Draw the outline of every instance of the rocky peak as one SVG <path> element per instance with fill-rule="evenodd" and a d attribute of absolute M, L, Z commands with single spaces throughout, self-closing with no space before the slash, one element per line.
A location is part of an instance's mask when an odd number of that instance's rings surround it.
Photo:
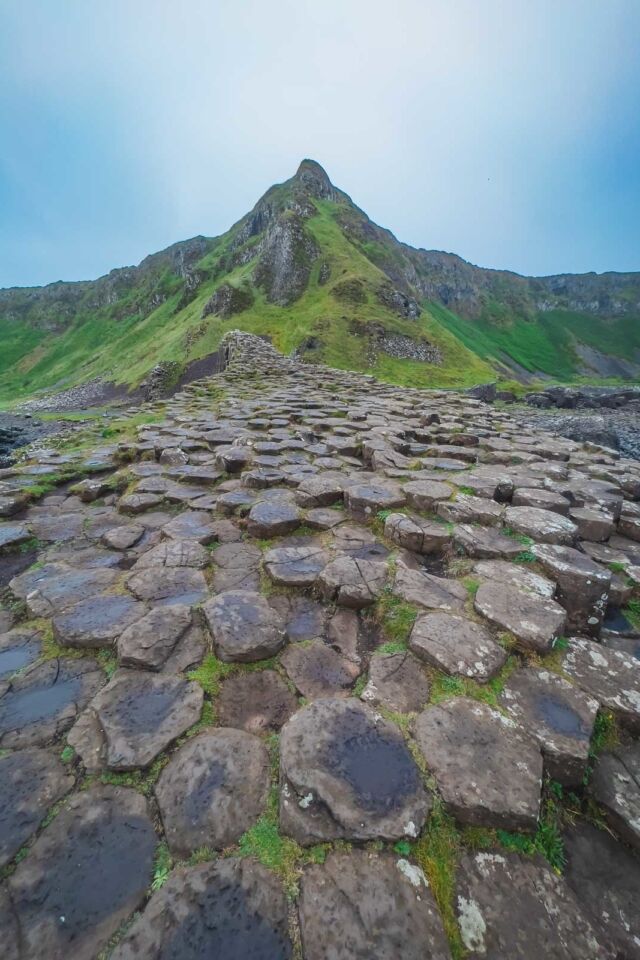
<path fill-rule="evenodd" d="M 325 199 L 336 200 L 338 192 L 331 182 L 324 168 L 318 163 L 311 159 L 303 159 L 299 166 L 294 178 L 303 188 L 307 194 L 317 199 Z"/>

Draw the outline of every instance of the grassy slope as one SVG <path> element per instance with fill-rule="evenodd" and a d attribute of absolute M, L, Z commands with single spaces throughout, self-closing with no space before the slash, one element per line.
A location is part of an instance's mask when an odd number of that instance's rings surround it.
<path fill-rule="evenodd" d="M 285 308 L 266 302 L 264 295 L 254 290 L 255 302 L 249 310 L 225 320 L 211 316 L 201 320 L 203 306 L 220 283 L 250 283 L 254 262 L 202 284 L 196 297 L 184 308 L 175 312 L 181 297 L 180 289 L 144 319 L 134 312 L 118 320 L 108 308 L 82 315 L 62 334 L 53 335 L 27 327 L 5 324 L 0 327 L 0 342 L 10 345 L 0 362 L 0 401 L 18 399 L 44 388 L 62 388 L 100 375 L 131 386 L 140 382 L 152 365 L 163 360 L 190 361 L 214 352 L 226 330 L 238 328 L 259 334 L 269 334 L 277 348 L 288 354 L 309 335 L 319 336 L 325 346 L 321 359 L 331 366 L 371 372 L 381 379 L 408 385 L 427 386 L 469 385 L 492 377 L 492 369 L 467 348 L 428 311 L 417 322 L 399 318 L 377 301 L 373 290 L 385 279 L 384 274 L 347 240 L 333 217 L 335 205 L 318 201 L 318 214 L 307 223 L 323 254 L 315 264 L 306 293 L 292 306 Z M 440 347 L 446 360 L 441 367 L 382 356 L 374 367 L 367 366 L 366 341 L 350 332 L 351 325 L 378 321 L 388 329 L 411 337 L 422 336 Z M 355 276 L 366 284 L 367 303 L 354 305 L 337 300 L 331 293 L 332 284 Z M 214 273 L 216 264 L 229 248 L 225 240 L 199 264 Z M 317 284 L 321 260 L 331 263 L 331 280 L 324 287 Z"/>
<path fill-rule="evenodd" d="M 319 359 L 334 367 L 370 372 L 380 379 L 409 386 L 432 387 L 468 386 L 496 378 L 493 362 L 504 352 L 530 372 L 542 371 L 561 381 L 575 380 L 577 367 L 572 345 L 575 337 L 605 353 L 625 357 L 640 346 L 637 321 L 629 319 L 609 324 L 592 317 L 560 310 L 538 316 L 536 323 L 520 319 L 504 321 L 491 317 L 468 322 L 440 305 L 426 303 L 418 321 L 402 319 L 379 303 L 374 291 L 387 278 L 381 267 L 400 254 L 394 246 L 381 243 L 357 246 L 346 238 L 336 219 L 346 211 L 330 201 L 316 201 L 317 214 L 305 224 L 321 250 L 304 295 L 289 308 L 268 303 L 255 287 L 253 307 L 226 320 L 211 316 L 202 321 L 202 309 L 214 290 L 223 282 L 251 285 L 255 260 L 229 272 L 224 267 L 237 228 L 232 228 L 197 265 L 211 279 L 202 283 L 192 301 L 180 309 L 183 283 L 169 272 L 127 293 L 116 304 L 92 310 L 89 298 L 79 306 L 75 321 L 61 334 L 0 319 L 0 402 L 4 405 L 44 389 L 61 389 L 100 376 L 131 386 L 139 384 L 153 365 L 164 360 L 187 362 L 214 352 L 226 330 L 237 328 L 271 336 L 276 347 L 287 355 L 309 336 L 316 336 L 323 344 Z M 422 337 L 440 348 L 445 362 L 440 366 L 392 358 L 380 353 L 374 367 L 368 366 L 366 337 L 354 335 L 353 330 L 370 323 L 382 324 L 386 329 L 415 339 Z M 367 302 L 356 304 L 335 298 L 332 286 L 352 278 L 364 285 Z M 150 282 L 168 298 L 160 306 L 145 316 L 144 303 Z M 331 265 L 330 281 L 323 286 L 317 284 L 321 262 Z"/>

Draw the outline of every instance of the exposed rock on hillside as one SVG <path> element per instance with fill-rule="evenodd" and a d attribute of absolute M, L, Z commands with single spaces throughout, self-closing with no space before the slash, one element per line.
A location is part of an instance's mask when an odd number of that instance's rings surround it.
<path fill-rule="evenodd" d="M 319 252 L 314 240 L 307 234 L 302 217 L 291 210 L 279 217 L 272 226 L 268 227 L 254 274 L 255 283 L 265 291 L 268 300 L 281 306 L 288 306 L 297 300 L 307 287 L 312 264 Z"/>
<path fill-rule="evenodd" d="M 253 302 L 253 297 L 249 289 L 242 287 L 236 287 L 224 282 L 214 293 L 204 306 L 201 313 L 203 318 L 213 314 L 226 319 L 249 308 Z"/>

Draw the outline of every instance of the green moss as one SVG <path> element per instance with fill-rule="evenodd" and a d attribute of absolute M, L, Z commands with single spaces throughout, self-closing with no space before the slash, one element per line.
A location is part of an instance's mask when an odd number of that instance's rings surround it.
<path fill-rule="evenodd" d="M 154 871 L 151 885 L 151 889 L 155 891 L 159 890 L 167 880 L 173 865 L 173 861 L 168 847 L 166 843 L 162 842 L 157 846 L 154 863 Z"/>
<path fill-rule="evenodd" d="M 382 628 L 391 643 L 406 644 L 417 616 L 417 608 L 394 595 L 389 587 L 385 587 L 378 600 L 375 609 L 375 616 Z"/>
<path fill-rule="evenodd" d="M 444 928 L 450 947 L 452 960 L 462 960 L 465 953 L 455 913 L 455 898 L 456 874 L 460 851 L 460 835 L 453 819 L 445 810 L 440 798 L 436 795 L 434 799 L 434 806 L 424 831 L 413 847 L 413 854 L 426 876 L 442 917 Z"/>
<path fill-rule="evenodd" d="M 622 612 L 633 627 L 640 630 L 640 599 L 636 598 L 630 600 Z"/>

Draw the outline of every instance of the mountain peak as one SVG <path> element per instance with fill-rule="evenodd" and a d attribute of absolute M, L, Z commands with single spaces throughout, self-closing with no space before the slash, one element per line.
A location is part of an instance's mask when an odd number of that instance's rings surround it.
<path fill-rule="evenodd" d="M 318 199 L 330 199 L 335 196 L 336 190 L 323 167 L 316 161 L 312 159 L 306 158 L 301 161 L 294 179 L 300 183 L 307 193 Z"/>

